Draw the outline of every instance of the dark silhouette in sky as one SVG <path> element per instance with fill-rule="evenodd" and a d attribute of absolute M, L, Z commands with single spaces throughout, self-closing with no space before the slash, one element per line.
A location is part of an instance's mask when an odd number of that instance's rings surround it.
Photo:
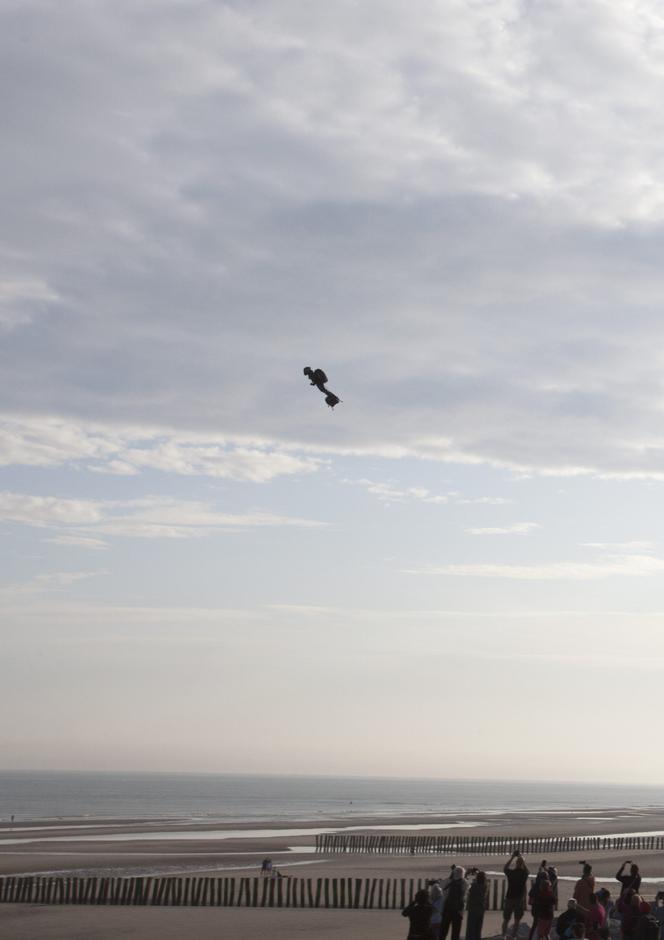
<path fill-rule="evenodd" d="M 310 379 L 310 384 L 318 388 L 325 396 L 325 400 L 330 408 L 334 408 L 341 400 L 332 392 L 327 389 L 324 384 L 329 381 L 323 370 L 319 368 L 313 370 L 308 365 L 303 371 L 306 376 Z"/>

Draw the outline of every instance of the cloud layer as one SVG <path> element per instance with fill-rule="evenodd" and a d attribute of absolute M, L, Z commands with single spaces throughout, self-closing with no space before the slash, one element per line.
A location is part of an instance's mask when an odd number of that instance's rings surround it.
<path fill-rule="evenodd" d="M 0 159 L 0 320 L 5 330 L 0 388 L 6 412 L 166 430 L 106 460 L 104 469 L 133 474 L 141 465 L 253 480 L 312 468 L 283 450 L 284 444 L 329 453 L 408 455 L 559 474 L 587 473 L 664 479 L 662 419 L 661 223 L 664 219 L 662 128 L 661 10 L 655 2 L 527 4 L 514 0 L 483 5 L 464 0 L 424 4 L 417 19 L 399 2 L 335 3 L 334 16 L 296 0 L 278 4 L 101 2 L 94 7 L 76 0 L 63 9 L 43 0 L 5 8 L 1 33 L 4 146 Z M 332 416 L 301 378 L 303 364 L 324 365 L 344 403 Z M 205 443 L 216 435 L 230 442 L 252 437 L 283 448 L 271 455 Z M 47 434 L 32 444 L 45 460 L 58 444 Z M 78 441 L 95 459 L 107 441 Z M 200 431 L 202 444 L 169 440 Z"/>

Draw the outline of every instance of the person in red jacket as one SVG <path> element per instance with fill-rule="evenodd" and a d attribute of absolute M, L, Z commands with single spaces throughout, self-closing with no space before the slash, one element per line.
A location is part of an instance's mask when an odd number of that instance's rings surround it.
<path fill-rule="evenodd" d="M 533 916 L 536 922 L 537 928 L 537 933 L 539 940 L 549 940 L 554 916 L 554 895 L 552 886 L 547 873 L 543 873 L 539 879 L 533 901 Z"/>

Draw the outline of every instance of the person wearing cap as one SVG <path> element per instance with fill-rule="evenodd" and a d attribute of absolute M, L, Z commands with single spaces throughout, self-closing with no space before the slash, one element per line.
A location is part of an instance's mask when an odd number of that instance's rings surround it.
<path fill-rule="evenodd" d="M 584 918 L 577 908 L 577 901 L 572 897 L 568 902 L 566 911 L 559 916 L 556 923 L 556 932 L 561 940 L 569 940 L 573 935 L 573 928 L 575 924 L 584 924 Z"/>

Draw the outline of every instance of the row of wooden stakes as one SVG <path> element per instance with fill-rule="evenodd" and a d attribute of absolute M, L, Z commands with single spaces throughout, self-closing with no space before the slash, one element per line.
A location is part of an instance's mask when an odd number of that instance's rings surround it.
<path fill-rule="evenodd" d="M 390 878 L 303 878 L 284 876 L 279 878 L 263 877 L 93 877 L 12 876 L 0 878 L 0 903 L 77 904 L 100 905 L 252 907 L 403 909 L 425 883 L 422 879 Z M 496 879 L 489 882 L 489 910 L 502 909 L 505 893 L 505 881 Z"/>
<path fill-rule="evenodd" d="M 619 837 L 571 836 L 514 837 L 510 836 L 408 835 L 380 835 L 335 833 L 315 835 L 315 847 L 317 852 L 331 854 L 409 854 L 502 855 L 518 850 L 524 854 L 534 854 L 543 857 L 556 853 L 575 852 L 586 854 L 602 851 L 651 851 L 664 849 L 664 836 L 623 836 Z"/>

